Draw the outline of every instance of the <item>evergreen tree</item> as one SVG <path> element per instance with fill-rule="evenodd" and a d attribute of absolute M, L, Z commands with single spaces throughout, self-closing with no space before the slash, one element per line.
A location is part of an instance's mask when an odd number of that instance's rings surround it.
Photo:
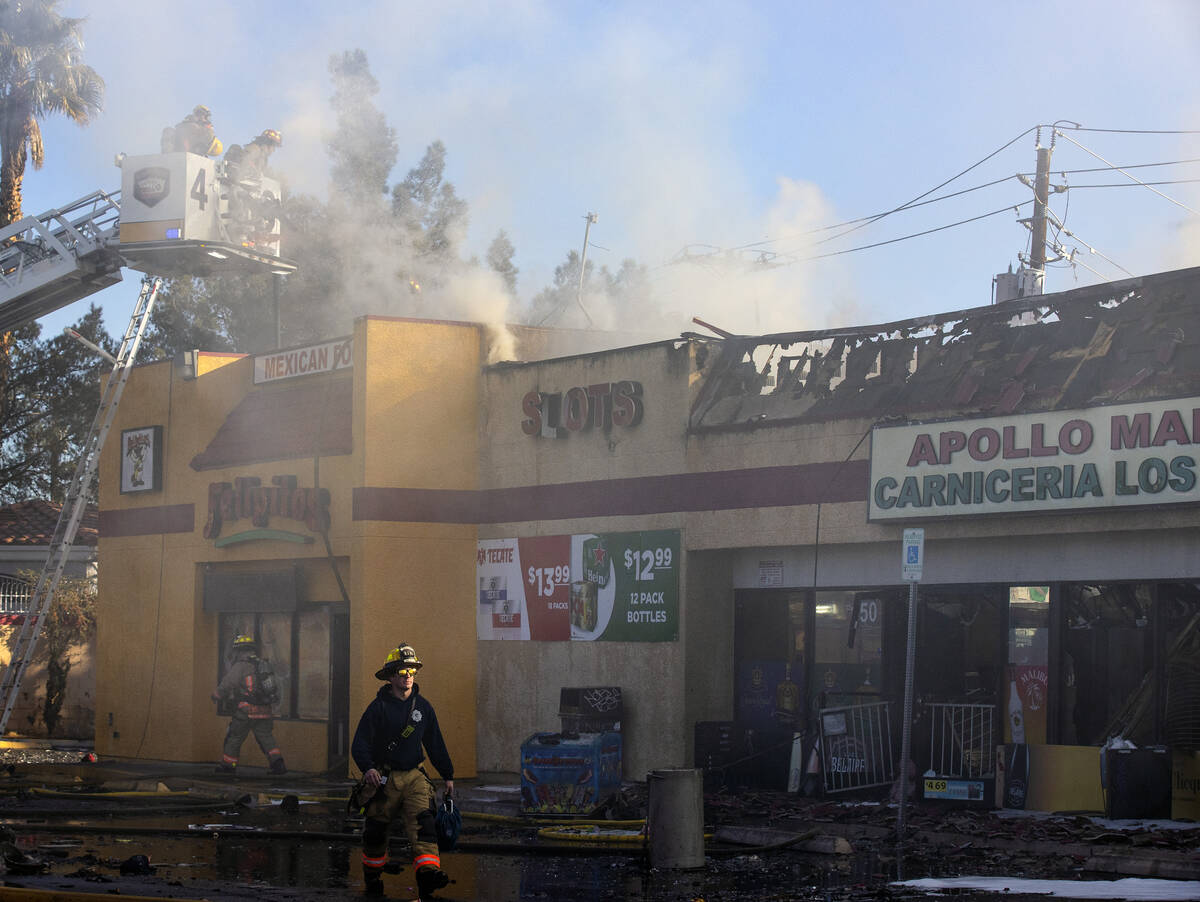
<path fill-rule="evenodd" d="M 489 268 L 500 276 L 504 283 L 510 296 L 516 298 L 518 269 L 513 263 L 515 249 L 505 230 L 501 229 L 493 240 L 487 251 L 487 261 Z"/>
<path fill-rule="evenodd" d="M 378 82 L 371 73 L 365 52 L 358 49 L 331 56 L 329 65 L 334 91 L 331 101 L 338 127 L 326 144 L 331 162 L 332 202 L 350 207 L 374 219 L 387 191 L 387 181 L 398 154 L 394 130 L 389 126 L 383 113 L 376 107 L 373 99 L 379 90 Z"/>
<path fill-rule="evenodd" d="M 5 384 L 0 429 L 0 503 L 36 498 L 62 502 L 69 487 L 82 448 L 93 423 L 100 399 L 100 375 L 109 366 L 92 352 L 63 333 L 43 341 L 38 323 L 30 323 L 13 333 L 10 358 L 10 375 Z M 101 310 L 93 304 L 73 328 L 85 337 L 114 354 L 117 346 L 104 330 Z"/>
<path fill-rule="evenodd" d="M 580 253 L 572 249 L 567 255 L 566 260 L 555 268 L 553 282 L 532 298 L 526 318 L 530 324 L 551 326 L 586 325 L 586 320 L 578 305 L 580 278 Z M 594 263 L 586 262 L 583 295 L 587 296 L 592 286 Z"/>

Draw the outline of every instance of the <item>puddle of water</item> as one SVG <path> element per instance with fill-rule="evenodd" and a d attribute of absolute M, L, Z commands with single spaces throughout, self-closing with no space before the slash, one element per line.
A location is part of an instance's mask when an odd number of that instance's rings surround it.
<path fill-rule="evenodd" d="M 75 833 L 16 827 L 20 849 L 47 857 L 53 875 L 99 875 L 122 883 L 125 892 L 139 892 L 137 881 L 151 879 L 185 887 L 192 881 L 216 881 L 266 886 L 359 893 L 361 885 L 361 852 L 357 839 L 255 838 L 249 829 L 351 833 L 359 826 L 334 809 L 314 807 L 285 813 L 277 806 L 254 808 L 231 806 L 217 810 L 110 819 L 114 833 Z M 441 893 L 447 900 L 478 900 L 482 902 L 568 902 L 603 899 L 679 900 L 701 898 L 736 900 L 788 899 L 801 888 L 835 893 L 841 887 L 879 884 L 880 862 L 873 854 L 834 859 L 789 852 L 710 857 L 700 871 L 657 871 L 647 868 L 641 855 L 624 853 L 574 855 L 496 854 L 456 851 L 443 856 L 443 867 L 454 882 Z M 389 898 L 416 897 L 408 850 L 401 844 L 391 851 L 399 872 L 384 875 Z M 134 855 L 146 855 L 156 870 L 153 878 L 120 878 L 119 864 Z M 190 824 L 205 825 L 210 829 L 190 835 L 120 835 L 122 825 L 167 831 L 185 828 Z M 106 826 L 105 819 L 88 818 L 91 825 Z M 66 825 L 66 818 L 54 818 L 54 824 Z"/>

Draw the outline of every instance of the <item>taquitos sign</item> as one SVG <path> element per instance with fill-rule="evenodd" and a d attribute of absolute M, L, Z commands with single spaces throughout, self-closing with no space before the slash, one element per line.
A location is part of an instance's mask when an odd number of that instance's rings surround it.
<path fill-rule="evenodd" d="M 302 521 L 311 532 L 321 532 L 328 528 L 330 520 L 330 494 L 327 489 L 299 488 L 296 477 L 291 475 L 272 476 L 271 485 L 263 486 L 259 477 L 237 477 L 231 482 L 210 482 L 208 494 L 208 511 L 203 533 L 204 539 L 215 540 L 219 538 L 225 525 L 247 518 L 254 527 L 266 528 L 272 517 Z"/>

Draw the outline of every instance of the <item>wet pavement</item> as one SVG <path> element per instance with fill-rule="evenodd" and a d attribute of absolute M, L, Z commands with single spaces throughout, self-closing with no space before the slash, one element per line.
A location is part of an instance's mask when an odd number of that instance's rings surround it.
<path fill-rule="evenodd" d="M 548 900 L 639 899 L 654 902 L 787 899 L 848 900 L 927 898 L 930 892 L 894 884 L 899 879 L 984 875 L 1106 881 L 1130 875 L 1200 881 L 1200 825 L 1112 822 L 1082 815 L 1040 816 L 918 805 L 909 810 L 903 844 L 897 844 L 896 807 L 875 799 L 829 801 L 768 792 L 716 792 L 705 795 L 704 868 L 684 871 L 650 868 L 640 820 L 646 814 L 645 784 L 626 784 L 619 799 L 588 823 L 521 818 L 515 776 L 497 775 L 485 780 L 455 781 L 465 822 L 458 849 L 443 855 L 443 866 L 454 882 L 437 896 L 449 900 Z M 175 898 L 313 900 L 356 898 L 361 892 L 357 821 L 344 808 L 351 781 L 292 774 L 275 778 L 251 767 L 235 781 L 214 776 L 209 765 L 125 761 L 78 763 L 86 750 L 62 749 L 49 761 L 0 751 L 0 822 L 0 851 L 5 869 L 0 897 L 24 888 L 59 892 Z M 417 897 L 403 839 L 392 842 L 393 867 L 384 878 L 391 899 Z M 958 899 L 997 897 L 968 890 L 951 890 Z"/>

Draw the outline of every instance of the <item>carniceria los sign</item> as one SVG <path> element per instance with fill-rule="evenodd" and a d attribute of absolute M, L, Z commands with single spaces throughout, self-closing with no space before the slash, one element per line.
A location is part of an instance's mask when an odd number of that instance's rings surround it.
<path fill-rule="evenodd" d="M 913 425 L 877 426 L 872 432 L 869 520 L 891 520 L 999 513 L 1024 513 L 1200 502 L 1197 458 L 1200 454 L 1200 397 L 1063 411 Z"/>
<path fill-rule="evenodd" d="M 254 357 L 254 384 L 259 384 L 348 368 L 353 365 L 353 337 L 349 337 L 317 345 L 269 353 Z"/>

